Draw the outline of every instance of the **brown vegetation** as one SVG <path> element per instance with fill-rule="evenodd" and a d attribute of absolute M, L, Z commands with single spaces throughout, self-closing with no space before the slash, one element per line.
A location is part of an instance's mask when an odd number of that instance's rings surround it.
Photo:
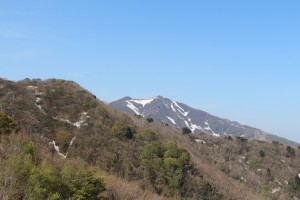
<path fill-rule="evenodd" d="M 242 138 L 221 138 L 205 135 L 182 134 L 182 130 L 173 128 L 135 116 L 128 116 L 117 111 L 95 98 L 93 94 L 85 90 L 73 82 L 53 79 L 44 81 L 38 80 L 25 80 L 16 83 L 0 79 L 0 111 L 14 119 L 22 131 L 19 135 L 11 134 L 8 140 L 0 142 L 0 151 L 1 169 L 8 169 L 0 174 L 0 198 L 32 199 L 28 190 L 33 187 L 29 180 L 33 183 L 47 171 L 41 170 L 50 168 L 52 172 L 46 176 L 57 184 L 66 184 L 70 188 L 65 191 L 50 187 L 41 188 L 51 192 L 47 199 L 60 199 L 66 195 L 79 195 L 74 190 L 81 190 L 84 186 L 74 184 L 70 181 L 72 177 L 92 183 L 89 188 L 85 188 L 88 192 L 78 199 L 88 198 L 87 194 L 96 191 L 97 198 L 120 199 L 287 199 L 300 196 L 299 187 L 297 176 L 300 171 L 300 150 L 285 146 L 275 142 L 271 143 L 256 141 L 249 141 Z M 20 171 L 12 171 L 15 162 L 26 166 L 26 157 L 32 153 L 32 167 L 24 178 Z M 104 185 L 101 190 L 93 190 L 93 183 Z M 43 190 L 33 190 L 44 195 Z M 7 185 L 8 177 L 12 177 L 11 182 Z M 22 156 L 16 159 L 16 153 Z M 71 170 L 78 169 L 78 174 Z M 10 161 L 11 157 L 17 160 Z M 15 185 L 20 183 L 23 187 Z"/>

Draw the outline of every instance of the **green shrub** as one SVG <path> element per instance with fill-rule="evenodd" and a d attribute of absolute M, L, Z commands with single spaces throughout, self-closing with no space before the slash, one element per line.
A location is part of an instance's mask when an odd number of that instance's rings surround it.
<path fill-rule="evenodd" d="M 86 110 L 93 109 L 97 107 L 97 103 L 95 99 L 93 98 L 85 98 L 83 101 L 82 106 L 84 110 Z"/>
<path fill-rule="evenodd" d="M 265 153 L 264 150 L 260 150 L 259 153 L 259 154 L 261 158 L 265 157 Z"/>
<path fill-rule="evenodd" d="M 238 136 L 236 136 L 237 140 L 241 141 L 242 142 L 247 142 L 248 140 L 248 139 Z"/>
<path fill-rule="evenodd" d="M 30 143 L 26 144 L 24 150 L 25 148 L 25 153 L 26 155 L 30 155 L 32 157 L 34 153 L 34 146 L 33 142 L 28 142 Z"/>
<path fill-rule="evenodd" d="M 152 130 L 148 128 L 145 129 L 139 134 L 140 136 L 143 140 L 148 142 L 153 141 L 158 141 L 160 137 L 160 135 Z"/>
<path fill-rule="evenodd" d="M 182 134 L 186 135 L 184 134 L 190 134 L 192 132 L 190 128 L 186 127 L 183 127 L 182 130 Z"/>
<path fill-rule="evenodd" d="M 164 154 L 164 158 L 173 158 L 178 159 L 182 152 L 179 150 L 175 143 L 171 142 L 166 142 L 168 143 L 164 144 L 164 149 L 165 153 Z"/>
<path fill-rule="evenodd" d="M 286 153 L 287 151 L 286 156 L 287 157 L 295 157 L 296 156 L 295 151 L 295 149 L 290 146 L 287 146 L 286 149 Z"/>
<path fill-rule="evenodd" d="M 0 112 L 0 134 L 9 134 L 13 132 L 18 132 L 19 129 L 16 122 L 9 116 L 2 112 Z"/>
<path fill-rule="evenodd" d="M 58 146 L 60 146 L 62 152 L 66 152 L 69 147 L 70 142 L 72 138 L 72 134 L 69 132 L 63 129 L 61 129 L 57 131 L 55 135 L 55 140 Z"/>
<path fill-rule="evenodd" d="M 264 195 L 268 195 L 271 191 L 271 189 L 269 185 L 263 185 L 261 188 L 261 193 Z"/>
<path fill-rule="evenodd" d="M 147 118 L 147 120 L 146 118 L 147 122 L 152 123 L 154 121 L 153 118 Z"/>
<path fill-rule="evenodd" d="M 135 117 L 139 119 L 142 118 L 142 115 L 136 114 L 134 114 L 134 118 Z"/>
<path fill-rule="evenodd" d="M 90 200 L 95 200 L 99 198 L 97 197 L 101 192 L 105 191 L 104 183 L 103 179 L 94 177 L 92 173 L 85 170 L 82 170 L 78 172 L 76 168 L 72 168 L 66 169 L 63 172 L 63 177 L 65 181 L 69 188 L 71 194 L 75 199 Z"/>
<path fill-rule="evenodd" d="M 200 193 L 203 198 L 204 196 L 204 199 L 211 199 L 211 197 L 215 195 L 215 193 L 214 195 L 215 191 L 213 187 L 212 187 L 210 183 L 206 182 L 201 186 L 202 187 L 198 190 L 200 190 Z"/>
<path fill-rule="evenodd" d="M 116 122 L 113 127 L 112 130 L 113 132 L 118 138 L 122 139 L 126 138 L 127 139 L 132 139 L 133 137 L 133 132 L 131 128 L 131 127 L 128 126 L 122 123 L 118 122 Z"/>
<path fill-rule="evenodd" d="M 298 174 L 296 175 L 292 178 L 290 180 L 288 183 L 290 187 L 290 189 L 296 191 L 300 189 L 300 178 Z"/>
<path fill-rule="evenodd" d="M 187 171 L 191 166 L 191 162 L 189 154 L 184 150 L 178 148 L 176 144 L 172 142 L 168 142 L 163 145 L 159 143 L 155 142 L 151 142 L 146 144 L 143 151 L 140 155 L 140 161 L 143 168 L 146 174 L 146 179 L 156 188 L 160 190 L 164 188 L 165 191 L 169 191 L 171 195 L 177 190 L 178 190 L 182 187 L 184 178 L 187 176 Z"/>
<path fill-rule="evenodd" d="M 250 160 L 247 162 L 247 167 L 249 170 L 253 170 L 257 169 L 257 164 L 254 162 L 256 161 Z"/>
<path fill-rule="evenodd" d="M 56 188 L 54 188 L 58 186 L 57 178 L 55 174 L 54 168 L 50 165 L 46 165 L 42 167 L 35 167 L 33 168 L 29 178 L 29 195 L 30 199 L 34 199 L 38 200 L 39 199 L 47 199 L 52 196 L 51 194 L 55 192 Z"/>

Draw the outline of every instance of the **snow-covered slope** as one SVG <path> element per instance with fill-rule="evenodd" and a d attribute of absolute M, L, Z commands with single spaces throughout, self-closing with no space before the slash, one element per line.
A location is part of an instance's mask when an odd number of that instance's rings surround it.
<path fill-rule="evenodd" d="M 110 105 L 119 110 L 127 113 L 141 115 L 144 117 L 151 118 L 162 123 L 178 128 L 186 127 L 190 128 L 193 133 L 201 133 L 210 134 L 216 136 L 224 136 L 228 135 L 244 137 L 249 139 L 266 140 L 278 140 L 282 141 L 283 138 L 267 133 L 256 128 L 251 127 L 243 125 L 237 122 L 217 117 L 205 112 L 198 109 L 192 108 L 187 105 L 159 96 L 147 99 L 133 99 L 130 97 L 125 97 L 119 100 L 110 103 Z"/>

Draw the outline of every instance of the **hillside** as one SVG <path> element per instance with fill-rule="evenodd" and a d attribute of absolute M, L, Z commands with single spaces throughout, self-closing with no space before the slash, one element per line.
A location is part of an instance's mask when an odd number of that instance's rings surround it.
<path fill-rule="evenodd" d="M 275 135 L 267 133 L 259 129 L 238 123 L 238 122 L 225 119 L 212 115 L 207 112 L 193 108 L 187 105 L 161 96 L 147 99 L 134 99 L 130 97 L 125 97 L 110 103 L 110 105 L 120 111 L 130 114 L 142 115 L 146 118 L 152 118 L 164 124 L 177 128 L 187 127 L 194 133 L 203 133 L 218 136 L 237 136 L 249 139 L 268 141 L 279 141 L 284 144 L 298 146 L 297 143 Z"/>
<path fill-rule="evenodd" d="M 10 131 L 1 131 L 0 156 L 0 166 L 3 170 L 0 174 L 0 199 L 130 199 L 291 199 L 300 198 L 300 183 L 298 174 L 300 170 L 300 150 L 275 142 L 249 141 L 243 138 L 231 136 L 224 136 L 216 137 L 208 135 L 182 134 L 181 129 L 171 127 L 159 122 L 149 122 L 144 118 L 138 115 L 134 116 L 124 114 L 103 103 L 97 97 L 74 82 L 54 79 L 46 80 L 26 80 L 15 82 L 0 79 L 0 111 L 4 116 L 2 120 L 10 119 L 16 122 L 19 128 L 5 129 Z M 1 124 L 6 127 L 7 123 Z"/>

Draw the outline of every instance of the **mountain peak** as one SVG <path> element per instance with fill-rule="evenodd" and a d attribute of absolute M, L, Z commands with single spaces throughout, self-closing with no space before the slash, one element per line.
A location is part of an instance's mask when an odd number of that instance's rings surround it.
<path fill-rule="evenodd" d="M 158 96 L 154 96 L 154 98 L 159 99 L 164 99 L 164 97 L 160 95 L 156 95 Z"/>
<path fill-rule="evenodd" d="M 291 142 L 287 140 L 274 135 L 269 134 L 261 130 L 246 125 L 242 125 L 238 122 L 225 119 L 212 115 L 204 111 L 190 107 L 182 103 L 177 102 L 159 95 L 151 98 L 141 99 L 134 99 L 125 97 L 119 100 L 110 103 L 110 105 L 119 110 L 126 113 L 133 114 L 137 114 L 147 118 L 152 118 L 155 120 L 164 124 L 167 124 L 173 127 L 178 128 L 188 127 L 193 133 L 202 133 L 209 134 L 215 136 L 235 136 L 258 140 L 279 140 L 286 144 Z"/>
<path fill-rule="evenodd" d="M 126 101 L 127 100 L 131 100 L 133 98 L 129 96 L 126 96 L 120 99 L 121 100 Z"/>

